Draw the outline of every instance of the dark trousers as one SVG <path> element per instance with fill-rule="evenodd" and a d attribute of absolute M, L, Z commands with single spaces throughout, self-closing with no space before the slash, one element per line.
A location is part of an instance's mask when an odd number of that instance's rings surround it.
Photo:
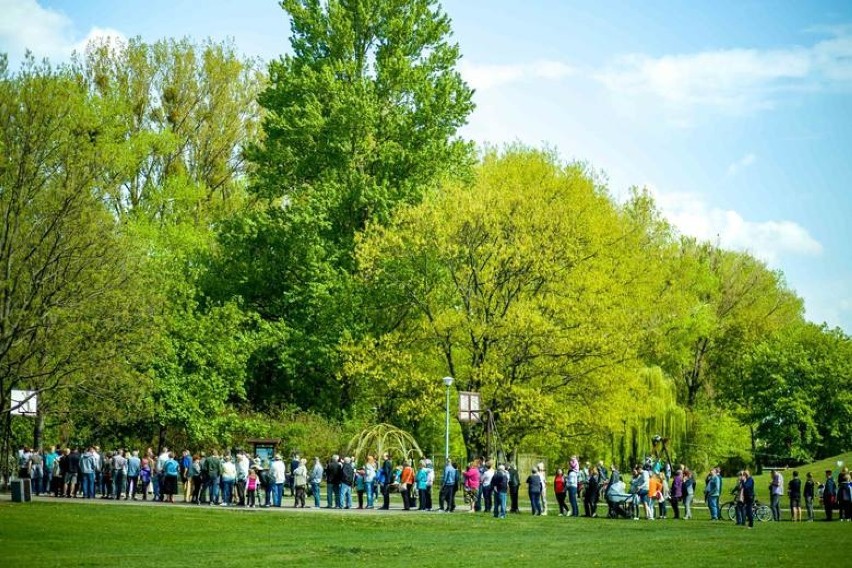
<path fill-rule="evenodd" d="M 745 525 L 746 521 L 745 503 L 741 502 L 737 502 L 735 511 L 736 513 L 736 525 Z"/>
<path fill-rule="evenodd" d="M 598 499 L 597 491 L 591 491 L 586 490 L 584 494 L 584 508 L 586 517 L 591 517 L 596 515 L 596 511 Z"/>
<path fill-rule="evenodd" d="M 381 487 L 382 496 L 383 500 L 382 509 L 389 509 L 390 498 L 389 493 L 389 486 L 387 483 L 383 483 Z"/>
<path fill-rule="evenodd" d="M 519 512 L 518 504 L 519 502 L 519 486 L 510 486 L 509 491 L 510 502 L 511 504 L 510 508 L 510 512 L 517 513 Z"/>
<path fill-rule="evenodd" d="M 675 520 L 680 518 L 679 511 L 679 499 L 673 496 L 671 498 L 671 502 Z"/>
<path fill-rule="evenodd" d="M 566 505 L 566 492 L 555 492 L 556 497 L 559 507 L 559 515 L 566 515 L 569 511 Z"/>
<path fill-rule="evenodd" d="M 754 521 L 754 500 L 746 500 L 744 504 L 745 512 L 749 527 L 753 527 Z"/>
<path fill-rule="evenodd" d="M 427 486 L 424 497 L 425 497 L 425 502 L 424 509 L 428 510 L 432 510 L 433 506 L 432 493 L 432 486 Z"/>
<path fill-rule="evenodd" d="M 236 485 L 237 494 L 238 498 L 238 502 L 239 506 L 245 506 L 245 498 L 246 484 L 246 480 L 238 480 L 235 485 Z"/>
<path fill-rule="evenodd" d="M 485 509 L 486 514 L 492 510 L 493 501 L 492 496 L 493 498 L 493 490 L 490 485 L 483 488 L 482 491 L 484 499 Z"/>
<path fill-rule="evenodd" d="M 441 488 L 439 499 L 439 505 L 440 509 L 451 512 L 455 510 L 455 485 L 446 485 Z"/>
<path fill-rule="evenodd" d="M 409 485 L 406 483 L 400 491 L 403 502 L 404 508 L 405 510 L 409 510 L 411 507 L 411 490 Z"/>

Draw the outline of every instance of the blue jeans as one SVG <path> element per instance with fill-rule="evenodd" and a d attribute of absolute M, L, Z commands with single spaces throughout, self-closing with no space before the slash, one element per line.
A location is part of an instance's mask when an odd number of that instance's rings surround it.
<path fill-rule="evenodd" d="M 273 506 L 277 507 L 281 507 L 284 483 L 277 483 L 273 485 Z"/>
<path fill-rule="evenodd" d="M 494 508 L 493 513 L 495 518 L 506 518 L 506 513 L 507 493 L 500 491 L 493 491 L 494 501 Z"/>
<path fill-rule="evenodd" d="M 572 511 L 571 516 L 575 517 L 579 516 L 579 511 L 577 499 L 577 486 L 569 486 L 568 489 L 569 499 Z"/>
<path fill-rule="evenodd" d="M 232 497 L 235 480 L 231 479 L 222 481 L 223 489 L 223 503 L 230 505 L 232 501 Z"/>
<path fill-rule="evenodd" d="M 720 518 L 719 509 L 719 496 L 708 496 L 708 507 L 710 511 L 711 520 L 716 520 Z"/>
<path fill-rule="evenodd" d="M 745 503 L 743 501 L 742 503 L 738 502 L 735 509 L 736 515 L 736 525 L 745 525 L 746 521 Z"/>
<path fill-rule="evenodd" d="M 365 484 L 365 488 L 367 497 L 367 508 L 374 508 L 374 485 L 372 482 Z"/>
<path fill-rule="evenodd" d="M 320 482 L 311 482 L 311 487 L 313 495 L 314 501 L 314 508 L 320 508 Z"/>
<path fill-rule="evenodd" d="M 87 499 L 91 499 L 95 497 L 95 475 L 94 471 L 89 473 L 82 473 L 82 482 L 83 496 Z"/>
<path fill-rule="evenodd" d="M 541 515 L 542 513 L 541 496 L 541 492 L 533 493 L 531 491 L 530 496 L 532 511 L 533 515 Z"/>
<path fill-rule="evenodd" d="M 346 509 L 351 508 L 352 500 L 352 487 L 345 483 L 341 483 L 339 491 L 339 507 L 341 506 Z"/>
<path fill-rule="evenodd" d="M 208 495 L 209 503 L 217 504 L 219 501 L 220 493 L 220 478 L 217 476 L 210 476 L 207 483 L 208 491 Z"/>

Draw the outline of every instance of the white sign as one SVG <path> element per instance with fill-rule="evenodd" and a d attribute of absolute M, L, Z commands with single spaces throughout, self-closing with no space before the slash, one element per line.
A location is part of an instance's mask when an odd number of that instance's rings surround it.
<path fill-rule="evenodd" d="M 37 416 L 37 393 L 34 391 L 14 390 L 11 390 L 11 414 L 16 415 L 33 416 Z"/>
<path fill-rule="evenodd" d="M 471 392 L 459 391 L 459 420 L 463 422 L 480 422 L 480 394 L 475 392 Z"/>

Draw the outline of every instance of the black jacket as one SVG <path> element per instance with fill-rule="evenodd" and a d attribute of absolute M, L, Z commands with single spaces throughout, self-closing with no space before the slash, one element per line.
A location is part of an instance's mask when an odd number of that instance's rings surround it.
<path fill-rule="evenodd" d="M 354 483 L 354 474 L 355 472 L 352 463 L 344 463 L 341 469 L 341 482 L 347 485 L 352 486 Z"/>

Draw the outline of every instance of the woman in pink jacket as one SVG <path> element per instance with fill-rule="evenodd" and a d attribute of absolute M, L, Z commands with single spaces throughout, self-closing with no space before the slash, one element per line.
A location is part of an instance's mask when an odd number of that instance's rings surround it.
<path fill-rule="evenodd" d="M 480 483 L 479 472 L 476 462 L 470 462 L 467 469 L 463 474 L 464 478 L 464 498 L 466 503 L 469 503 L 470 508 L 469 512 L 473 513 L 475 509 L 475 504 L 479 486 Z"/>

